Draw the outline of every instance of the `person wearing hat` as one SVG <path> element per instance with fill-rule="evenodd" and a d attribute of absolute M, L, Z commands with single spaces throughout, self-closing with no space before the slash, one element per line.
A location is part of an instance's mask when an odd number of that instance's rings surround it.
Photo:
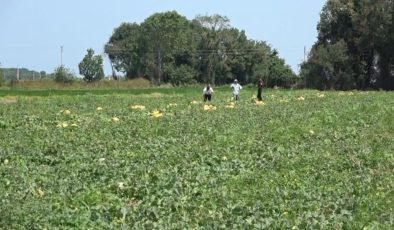
<path fill-rule="evenodd" d="M 233 82 L 230 86 L 232 89 L 232 95 L 234 99 L 234 100 L 238 101 L 239 99 L 239 95 L 240 91 L 242 88 L 243 87 L 239 84 L 237 78 L 236 80 L 235 78 L 234 83 Z"/>

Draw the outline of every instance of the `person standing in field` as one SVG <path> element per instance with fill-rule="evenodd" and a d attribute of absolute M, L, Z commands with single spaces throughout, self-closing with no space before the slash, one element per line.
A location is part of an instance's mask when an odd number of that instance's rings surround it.
<path fill-rule="evenodd" d="M 204 102 L 208 101 L 206 100 L 211 101 L 213 90 L 210 84 L 208 84 L 203 90 L 203 96 Z"/>
<path fill-rule="evenodd" d="M 237 78 L 236 80 L 235 78 L 234 83 L 233 82 L 230 86 L 232 89 L 232 95 L 234 99 L 234 100 L 238 101 L 239 99 L 239 95 L 240 91 L 242 88 L 243 87 L 239 84 Z"/>
<path fill-rule="evenodd" d="M 262 96 L 263 82 L 261 78 L 260 78 L 257 85 L 258 91 L 257 93 L 257 97 L 258 101 L 262 101 Z"/>

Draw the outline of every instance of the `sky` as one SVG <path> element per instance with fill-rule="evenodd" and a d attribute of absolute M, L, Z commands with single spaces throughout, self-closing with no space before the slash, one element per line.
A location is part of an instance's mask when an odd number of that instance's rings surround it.
<path fill-rule="evenodd" d="M 109 1 L 99 0 L 0 0 L 0 59 L 1 67 L 6 68 L 24 67 L 33 70 L 52 73 L 56 67 L 60 65 L 62 56 L 63 65 L 78 75 L 78 64 L 86 54 L 88 48 L 94 49 L 95 53 L 104 55 L 103 48 L 115 29 L 123 22 L 132 22 L 141 23 L 147 18 L 156 12 L 176 11 L 190 20 L 194 19 L 197 15 L 212 15 L 217 14 L 228 17 L 231 26 L 244 31 L 249 39 L 264 41 L 279 51 L 279 56 L 297 73 L 299 69 L 299 65 L 304 58 L 304 46 L 308 50 L 317 39 L 316 26 L 319 20 L 319 14 L 326 0 L 137 0 L 113 0 Z M 104 56 L 104 71 L 106 75 L 111 75 L 111 70 L 108 58 Z M 63 55 L 60 54 L 63 45 Z"/>

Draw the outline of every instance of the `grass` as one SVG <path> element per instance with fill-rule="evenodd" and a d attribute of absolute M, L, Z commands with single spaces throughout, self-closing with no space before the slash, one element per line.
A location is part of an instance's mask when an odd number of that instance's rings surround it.
<path fill-rule="evenodd" d="M 66 96 L 89 95 L 100 95 L 117 94 L 136 95 L 156 93 L 167 94 L 172 94 L 182 92 L 182 91 L 187 92 L 188 90 L 197 91 L 196 88 L 185 89 L 167 88 L 157 89 L 159 88 L 138 88 L 134 89 L 64 89 L 60 90 L 56 89 L 32 90 L 19 89 L 3 90 L 0 89 L 0 96 L 38 96 L 42 97 L 53 96 Z"/>
<path fill-rule="evenodd" d="M 143 78 L 137 78 L 130 80 L 121 80 L 117 81 L 113 80 L 103 80 L 95 82 L 90 83 L 79 80 L 75 80 L 70 83 L 59 83 L 51 79 L 33 80 L 22 80 L 18 81 L 10 82 L 2 88 L 10 89 L 29 90 L 35 89 L 33 90 L 66 90 L 81 89 L 79 90 L 85 89 L 89 90 L 94 89 L 121 89 L 146 88 L 150 87 L 150 82 Z"/>
<path fill-rule="evenodd" d="M 0 98 L 0 225 L 5 229 L 43 229 L 64 228 L 87 229 L 133 228 L 142 229 L 195 229 L 199 228 L 218 229 L 392 229 L 394 220 L 393 210 L 394 166 L 394 132 L 394 94 L 387 92 L 334 92 L 271 90 L 263 92 L 265 105 L 256 105 L 252 97 L 254 90 L 245 88 L 241 93 L 241 101 L 232 109 L 225 107 L 231 103 L 228 87 L 216 88 L 212 104 L 217 110 L 204 110 L 201 101 L 201 88 L 191 88 L 143 89 L 90 91 L 85 89 L 78 93 L 73 90 L 54 91 L 51 95 L 41 91 L 33 96 L 27 90 L 16 94 Z M 164 116 L 156 118 L 150 115 L 153 110 L 159 110 Z M 131 109 L 130 105 L 145 105 L 145 110 Z"/>

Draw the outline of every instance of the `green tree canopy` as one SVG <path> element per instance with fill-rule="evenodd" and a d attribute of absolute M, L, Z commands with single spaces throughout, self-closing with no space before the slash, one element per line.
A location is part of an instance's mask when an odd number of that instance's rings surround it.
<path fill-rule="evenodd" d="M 146 69 L 147 73 L 150 77 L 151 81 L 157 84 L 161 83 L 163 76 L 163 66 L 171 64 L 174 64 L 175 58 L 190 47 L 188 44 L 189 28 L 189 22 L 185 17 L 180 15 L 174 11 L 171 12 L 159 13 L 154 14 L 146 19 L 141 25 L 144 31 L 147 50 L 145 58 Z"/>
<path fill-rule="evenodd" d="M 99 55 L 94 55 L 94 50 L 90 48 L 90 49 L 87 50 L 87 53 L 83 59 L 79 64 L 79 73 L 84 76 L 84 80 L 88 82 L 96 81 L 101 79 L 104 77 L 103 64 L 103 60 L 101 56 Z"/>
<path fill-rule="evenodd" d="M 302 64 L 301 72 L 309 87 L 343 89 L 350 89 L 354 88 L 361 89 L 369 88 L 373 87 L 393 90 L 394 88 L 394 16 L 394 2 L 391 0 L 372 1 L 368 0 L 328 0 L 322 10 L 317 28 L 318 30 L 318 39 L 312 48 L 307 62 Z"/>
<path fill-rule="evenodd" d="M 105 46 L 105 51 L 108 55 L 112 65 L 117 71 L 124 72 L 128 79 L 142 75 L 144 68 L 142 61 L 142 57 L 146 51 L 145 48 L 144 40 L 142 37 L 141 26 L 135 23 L 122 23 L 119 27 L 114 30 L 114 32 Z"/>
<path fill-rule="evenodd" d="M 127 78 L 142 76 L 149 77 L 152 84 L 170 83 L 175 85 L 188 84 L 195 82 L 206 83 L 225 84 L 231 82 L 236 78 L 244 84 L 255 82 L 257 78 L 270 75 L 270 79 L 283 78 L 288 80 L 275 82 L 280 86 L 294 81 L 294 74 L 284 60 L 279 58 L 277 53 L 273 56 L 271 47 L 264 42 L 248 39 L 244 31 L 231 27 L 228 18 L 220 15 L 204 16 L 199 15 L 193 20 L 188 20 L 174 11 L 160 13 L 156 13 L 147 18 L 142 24 L 130 23 L 122 23 L 113 33 L 105 47 L 105 51 L 109 56 L 113 68 L 125 74 Z"/>

